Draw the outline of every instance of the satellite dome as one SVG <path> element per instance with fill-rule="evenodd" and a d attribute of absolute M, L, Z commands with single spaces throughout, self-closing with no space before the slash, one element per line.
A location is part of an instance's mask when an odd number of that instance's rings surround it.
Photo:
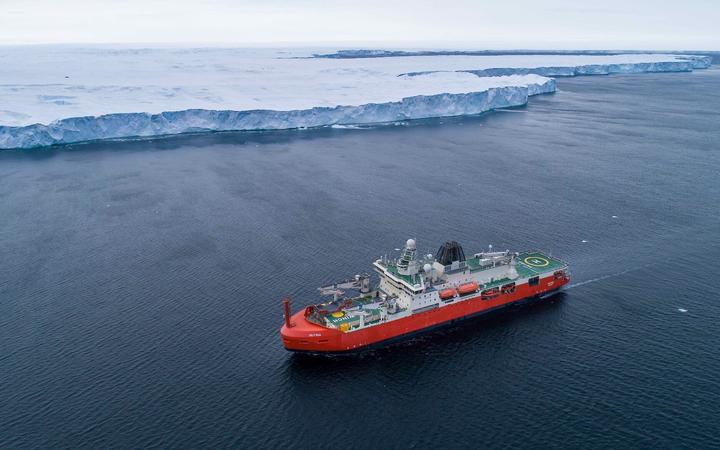
<path fill-rule="evenodd" d="M 411 249 L 415 249 L 416 247 L 416 243 L 414 239 L 408 239 L 406 242 L 406 248 Z"/>
<path fill-rule="evenodd" d="M 428 263 L 426 263 L 423 267 L 424 272 L 426 273 L 430 273 L 432 270 L 432 266 Z"/>

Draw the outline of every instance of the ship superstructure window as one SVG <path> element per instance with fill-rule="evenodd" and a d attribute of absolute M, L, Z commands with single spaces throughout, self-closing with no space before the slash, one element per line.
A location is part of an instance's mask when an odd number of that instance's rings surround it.
<path fill-rule="evenodd" d="M 528 281 L 528 285 L 531 286 L 535 286 L 539 284 L 539 276 L 537 276 L 530 278 Z"/>

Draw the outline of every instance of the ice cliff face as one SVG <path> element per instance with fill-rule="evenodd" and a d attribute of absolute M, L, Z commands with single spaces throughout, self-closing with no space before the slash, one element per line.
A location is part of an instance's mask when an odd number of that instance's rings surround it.
<path fill-rule="evenodd" d="M 488 69 L 476 71 L 468 71 L 479 76 L 492 76 L 509 75 L 532 74 L 555 77 L 596 75 L 647 73 L 674 72 L 689 72 L 695 69 L 702 69 L 710 66 L 710 57 L 699 57 L 682 61 L 674 61 L 646 63 L 602 64 L 595 64 L 583 65 L 572 67 L 542 67 L 526 69 Z"/>
<path fill-rule="evenodd" d="M 468 72 L 483 77 L 533 74 L 550 77 L 568 77 L 590 75 L 626 74 L 647 73 L 678 72 L 689 72 L 695 69 L 704 69 L 711 66 L 711 58 L 702 56 L 683 56 L 674 61 L 649 62 L 606 64 L 592 64 L 573 66 L 557 66 L 526 68 L 493 68 L 477 70 L 464 70 Z M 429 72 L 411 72 L 403 75 L 412 76 L 422 75 Z"/>
<path fill-rule="evenodd" d="M 548 78 L 539 83 L 531 83 L 527 85 L 490 88 L 484 91 L 455 94 L 449 93 L 408 97 L 396 102 L 374 103 L 354 106 L 321 107 L 290 111 L 257 110 L 243 111 L 193 109 L 155 114 L 139 113 L 124 113 L 62 119 L 47 125 L 38 124 L 22 127 L 0 127 L 0 148 L 29 148 L 94 140 L 169 135 L 203 131 L 259 130 L 306 128 L 340 124 L 367 124 L 426 118 L 480 114 L 489 110 L 523 105 L 527 103 L 529 96 L 554 92 L 556 87 L 555 80 Z"/>
<path fill-rule="evenodd" d="M 524 56 L 615 56 L 638 54 L 664 54 L 665 52 L 631 51 L 587 50 L 481 50 L 476 51 L 468 50 L 428 50 L 414 51 L 371 49 L 353 49 L 351 50 L 340 50 L 330 53 L 316 53 L 311 56 L 315 58 L 338 59 L 354 59 L 396 57 L 435 56 L 505 56 L 509 55 Z M 720 56 L 720 52 L 712 51 L 702 51 L 705 56 L 697 55 L 688 56 L 677 52 L 669 53 L 677 55 L 679 59 L 685 58 L 701 60 L 701 64 L 708 64 L 704 67 L 698 66 L 694 68 L 705 68 Z"/>
<path fill-rule="evenodd" d="M 479 114 L 493 109 L 524 105 L 531 96 L 555 91 L 555 81 L 549 77 L 625 73 L 687 71 L 710 66 L 709 57 L 636 54 L 471 55 L 462 53 L 422 55 L 412 53 L 358 58 L 313 58 L 311 52 L 249 49 L 184 49 L 40 48 L 0 49 L 3 69 L 0 73 L 0 149 L 29 148 L 94 140 L 168 135 L 204 131 L 265 130 L 390 122 L 412 119 Z"/>

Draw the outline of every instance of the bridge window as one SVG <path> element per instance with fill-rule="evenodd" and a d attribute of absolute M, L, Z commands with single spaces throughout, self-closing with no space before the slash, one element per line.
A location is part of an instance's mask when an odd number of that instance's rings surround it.
<path fill-rule="evenodd" d="M 528 281 L 528 285 L 531 286 L 537 286 L 539 283 L 539 276 L 537 276 L 530 278 Z"/>

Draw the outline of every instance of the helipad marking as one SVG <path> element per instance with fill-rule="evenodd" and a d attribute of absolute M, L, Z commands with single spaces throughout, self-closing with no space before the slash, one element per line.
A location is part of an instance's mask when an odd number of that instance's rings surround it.
<path fill-rule="evenodd" d="M 524 258 L 523 262 L 528 265 L 534 267 L 544 267 L 549 265 L 549 261 L 545 258 L 537 256 L 531 256 Z"/>

